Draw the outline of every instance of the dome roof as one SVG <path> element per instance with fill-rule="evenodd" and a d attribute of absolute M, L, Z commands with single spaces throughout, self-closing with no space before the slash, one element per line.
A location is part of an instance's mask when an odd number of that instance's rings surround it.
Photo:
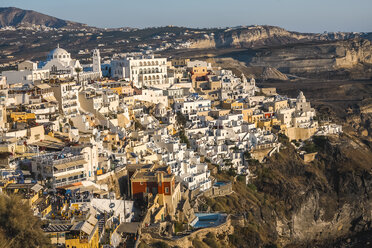
<path fill-rule="evenodd" d="M 166 107 L 163 103 L 159 103 L 156 105 L 156 109 L 160 109 L 158 110 L 162 109 L 166 109 Z"/>
<path fill-rule="evenodd" d="M 70 54 L 64 49 L 59 47 L 59 46 L 58 44 L 57 48 L 53 49 L 49 54 L 48 57 L 49 59 L 58 58 L 70 58 Z"/>
<path fill-rule="evenodd" d="M 50 55 L 66 54 L 68 54 L 68 52 L 64 49 L 58 47 L 56 48 L 50 52 Z"/>

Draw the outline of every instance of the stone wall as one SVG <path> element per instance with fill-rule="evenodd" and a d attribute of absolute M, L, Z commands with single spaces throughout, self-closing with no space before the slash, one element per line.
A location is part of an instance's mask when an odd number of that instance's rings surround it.
<path fill-rule="evenodd" d="M 212 233 L 216 235 L 219 235 L 224 234 L 229 235 L 233 233 L 234 232 L 234 228 L 231 224 L 231 220 L 229 215 L 226 222 L 218 226 L 214 227 L 200 229 L 185 236 L 180 237 L 166 238 L 160 238 L 160 237 L 156 235 L 158 237 L 154 237 L 149 233 L 142 233 L 140 238 L 143 243 L 149 244 L 161 241 L 166 243 L 170 246 L 172 247 L 176 246 L 181 247 L 193 247 L 192 241 L 197 238 L 201 239 L 202 240 L 208 233 Z"/>
<path fill-rule="evenodd" d="M 230 194 L 233 192 L 232 189 L 232 183 L 230 182 L 226 182 L 225 184 L 221 185 L 215 185 L 213 186 L 209 189 L 203 192 L 204 196 L 208 197 L 212 197 L 223 196 Z"/>
<path fill-rule="evenodd" d="M 286 134 L 290 141 L 291 140 L 306 140 L 310 138 L 317 130 L 316 128 L 298 128 L 292 127 L 287 129 Z"/>

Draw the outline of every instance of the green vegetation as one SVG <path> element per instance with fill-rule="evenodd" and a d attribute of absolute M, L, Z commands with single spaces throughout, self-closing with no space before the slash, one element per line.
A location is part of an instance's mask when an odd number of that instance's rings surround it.
<path fill-rule="evenodd" d="M 145 130 L 145 129 L 141 123 L 137 120 L 136 119 L 134 123 L 135 125 L 135 129 L 138 130 Z"/>
<path fill-rule="evenodd" d="M 154 243 L 153 244 L 152 242 L 151 247 L 160 248 L 170 248 L 170 247 L 167 243 L 160 241 Z"/>
<path fill-rule="evenodd" d="M 179 133 L 179 135 L 181 143 L 185 143 L 187 146 L 187 148 L 190 148 L 190 143 L 187 136 L 186 137 L 185 132 L 183 128 Z"/>
<path fill-rule="evenodd" d="M 175 227 L 175 233 L 181 232 L 185 231 L 184 224 L 181 222 L 176 222 L 174 223 Z"/>
<path fill-rule="evenodd" d="M 209 232 L 206 236 L 207 237 L 203 239 L 203 242 L 207 244 L 209 247 L 214 248 L 219 248 L 220 246 L 218 245 L 218 241 L 216 239 L 215 235 L 213 233 Z"/>
<path fill-rule="evenodd" d="M 8 196 L 4 194 L 0 194 L 0 248 L 10 247 L 15 248 L 47 247 L 50 247 L 49 239 L 46 237 L 41 229 L 41 224 L 38 218 L 33 216 L 33 214 L 31 210 L 21 199 L 16 196 Z"/>
<path fill-rule="evenodd" d="M 301 148 L 301 150 L 306 152 L 307 153 L 313 153 L 318 152 L 322 150 L 326 149 L 327 144 L 328 140 L 327 137 L 323 136 L 315 136 L 311 139 L 313 140 L 306 140 Z"/>
<path fill-rule="evenodd" d="M 187 118 L 180 112 L 177 112 L 176 117 L 176 119 L 177 123 L 183 127 L 185 126 L 187 122 Z"/>

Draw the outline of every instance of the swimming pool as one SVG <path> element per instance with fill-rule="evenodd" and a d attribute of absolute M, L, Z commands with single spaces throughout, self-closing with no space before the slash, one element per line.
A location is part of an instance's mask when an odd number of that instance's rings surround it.
<path fill-rule="evenodd" d="M 224 223 L 225 221 L 226 223 L 227 215 L 228 214 L 218 213 L 195 213 L 196 218 L 189 224 L 196 229 L 201 228 L 214 227 Z"/>
<path fill-rule="evenodd" d="M 216 182 L 215 181 L 214 186 L 220 186 L 228 184 L 225 182 L 219 181 L 221 182 Z"/>

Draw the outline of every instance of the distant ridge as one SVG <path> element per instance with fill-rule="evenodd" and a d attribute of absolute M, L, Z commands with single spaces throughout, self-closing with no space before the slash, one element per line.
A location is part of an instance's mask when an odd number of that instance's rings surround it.
<path fill-rule="evenodd" d="M 79 28 L 86 27 L 85 24 L 64 20 L 34 11 L 30 10 L 25 10 L 13 7 L 0 7 L 0 27 L 4 27 L 8 26 L 15 27 L 24 26 L 39 25 L 52 28 Z"/>

